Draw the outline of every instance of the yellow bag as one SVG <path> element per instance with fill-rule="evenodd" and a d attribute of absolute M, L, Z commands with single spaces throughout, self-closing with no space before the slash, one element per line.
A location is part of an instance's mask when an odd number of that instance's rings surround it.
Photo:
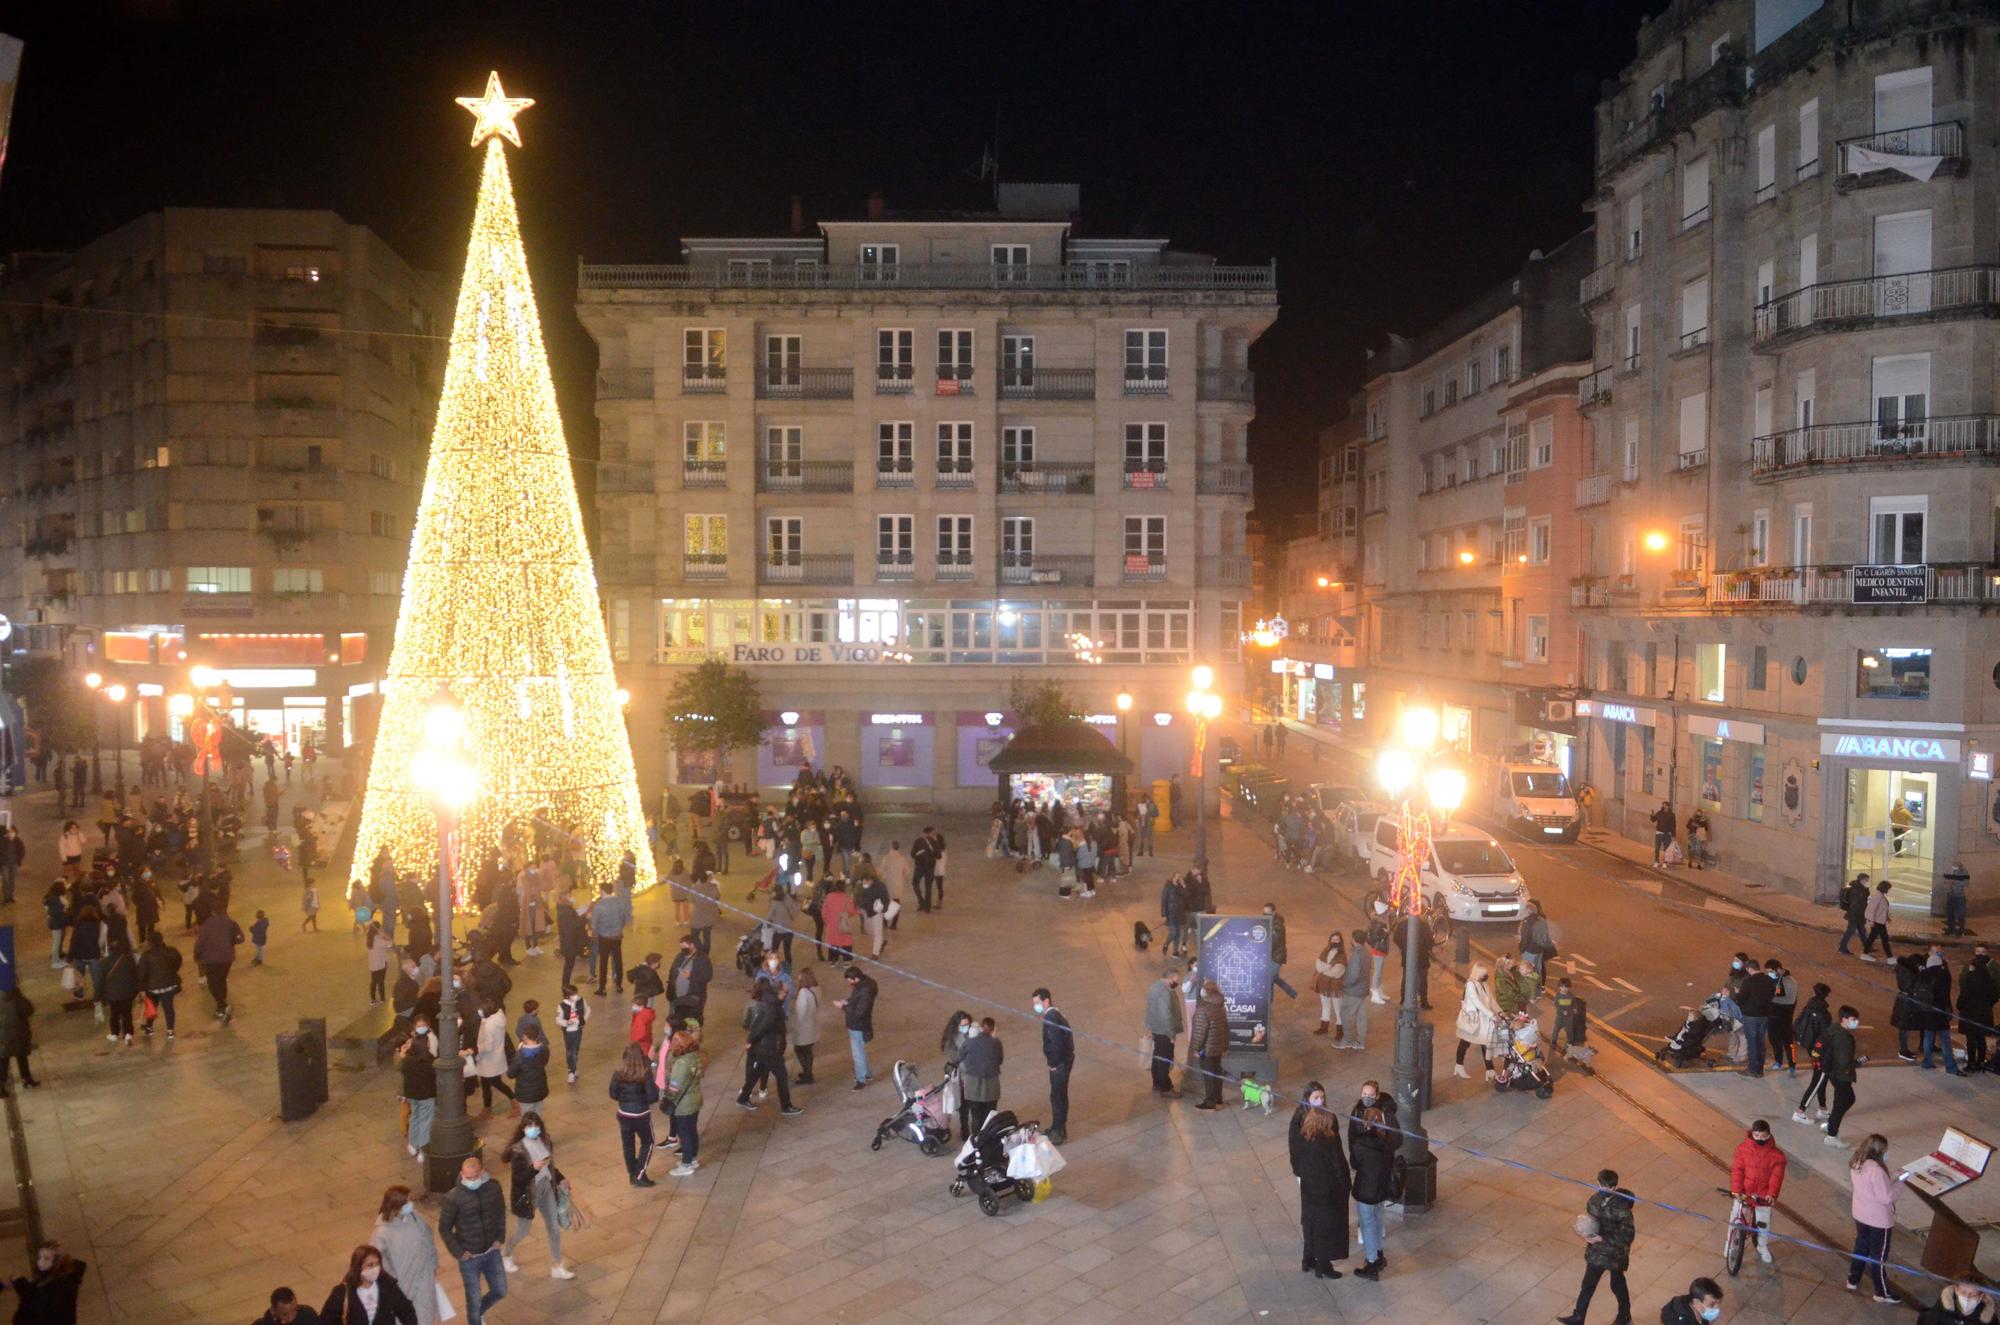
<path fill-rule="evenodd" d="M 1034 1180 L 1032 1201 L 1039 1202 L 1046 1200 L 1052 1192 L 1052 1179 L 1046 1178 Z"/>

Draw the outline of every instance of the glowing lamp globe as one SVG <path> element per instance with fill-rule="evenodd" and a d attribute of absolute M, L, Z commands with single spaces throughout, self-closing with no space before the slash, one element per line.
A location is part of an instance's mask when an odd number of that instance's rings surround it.
<path fill-rule="evenodd" d="M 1460 769 L 1446 767 L 1433 769 L 1425 777 L 1424 782 L 1426 794 L 1432 805 L 1448 815 L 1463 804 L 1467 788 L 1467 777 Z"/>
<path fill-rule="evenodd" d="M 126 697 L 128 692 L 125 686 L 121 684 L 113 684 L 104 691 L 107 698 L 114 704 L 122 702 Z"/>
<path fill-rule="evenodd" d="M 190 670 L 190 683 L 196 690 L 207 690 L 215 687 L 220 681 L 220 675 L 214 668 L 204 665 L 197 665 Z"/>
<path fill-rule="evenodd" d="M 1121 712 L 1129 712 L 1133 706 L 1134 700 L 1132 695 L 1127 692 L 1119 692 L 1115 698 L 1116 708 Z"/>
<path fill-rule="evenodd" d="M 168 698 L 168 710 L 170 715 L 176 718 L 185 719 L 192 715 L 194 707 L 194 701 L 192 696 L 187 694 L 176 694 Z"/>
<path fill-rule="evenodd" d="M 1436 710 L 1421 708 L 1404 710 L 1399 720 L 1399 735 L 1401 742 L 1412 750 L 1428 751 L 1435 745 L 1440 731 L 1440 717 Z"/>
<path fill-rule="evenodd" d="M 1198 665 L 1193 669 L 1192 678 L 1193 688 L 1198 691 L 1206 691 L 1212 688 L 1214 677 L 1213 669 L 1206 665 Z"/>
<path fill-rule="evenodd" d="M 1391 748 L 1382 751 L 1377 760 L 1376 771 L 1377 781 L 1392 800 L 1399 799 L 1415 779 L 1416 769 L 1415 757 L 1406 750 Z"/>

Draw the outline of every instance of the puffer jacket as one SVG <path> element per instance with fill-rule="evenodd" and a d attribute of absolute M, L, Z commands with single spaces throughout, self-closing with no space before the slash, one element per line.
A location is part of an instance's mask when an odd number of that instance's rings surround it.
<path fill-rule="evenodd" d="M 1228 1049 L 1228 1035 L 1226 1007 L 1223 999 L 1218 995 L 1199 999 L 1196 1005 L 1190 1039 L 1191 1046 L 1197 1053 L 1219 1061 Z"/>
<path fill-rule="evenodd" d="M 1349 1139 L 1350 1158 L 1353 1171 L 1352 1196 L 1357 1203 L 1378 1204 L 1391 1199 L 1393 1166 L 1398 1140 L 1393 1134 L 1365 1128 Z"/>
<path fill-rule="evenodd" d="M 1634 1197 L 1627 1189 L 1619 1188 L 1611 1192 L 1596 1192 L 1587 1203 L 1587 1212 L 1597 1221 L 1599 1242 L 1586 1244 L 1586 1264 L 1623 1272 L 1628 1267 L 1630 1251 L 1636 1236 L 1635 1222 L 1633 1217 Z"/>
<path fill-rule="evenodd" d="M 608 1094 L 614 1102 L 619 1113 L 629 1116 L 643 1116 L 659 1099 L 659 1090 L 650 1073 L 635 1082 L 624 1081 L 614 1072 L 611 1079 Z"/>
<path fill-rule="evenodd" d="M 1761 1146 L 1747 1135 L 1734 1152 L 1731 1167 L 1731 1188 L 1733 1192 L 1763 1197 L 1775 1202 L 1780 1195 L 1787 1167 L 1787 1158 L 1775 1139 Z"/>

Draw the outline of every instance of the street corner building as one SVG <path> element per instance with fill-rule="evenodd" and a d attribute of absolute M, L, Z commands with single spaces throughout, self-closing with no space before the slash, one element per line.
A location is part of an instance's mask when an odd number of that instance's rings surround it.
<path fill-rule="evenodd" d="M 371 231 L 321 210 L 171 208 L 143 216 L 69 253 L 12 254 L 1 289 L 0 444 L 6 455 L 11 515 L 0 532 L 0 609 L 16 626 L 10 647 L 118 676 L 136 697 L 109 716 L 129 746 L 148 736 L 185 737 L 167 702 L 196 663 L 216 669 L 234 722 L 257 737 L 336 753 L 369 739 L 393 627 L 443 358 L 439 333 L 449 308 L 445 283 L 410 267 Z"/>
<path fill-rule="evenodd" d="M 990 211 L 898 212 L 871 198 L 864 215 L 807 226 L 796 203 L 790 233 L 768 238 L 686 238 L 679 264 L 580 266 L 578 314 L 599 347 L 598 569 L 615 661 L 629 681 L 636 756 L 645 786 L 708 783 L 717 771 L 700 752 L 672 750 L 663 735 L 664 698 L 676 675 L 713 656 L 752 671 L 766 696 L 772 733 L 734 780 L 780 787 L 804 765 L 848 767 L 872 804 L 984 808 L 999 782 L 987 765 L 1015 730 L 1004 700 L 1015 674 L 1059 679 L 1148 780 L 1186 768 L 1193 741 L 1182 703 L 1189 664 L 1235 662 L 1252 580 L 1246 435 L 1254 398 L 1247 351 L 1277 315 L 1274 267 L 1223 265 L 1156 239 L 1098 239 L 1081 231 L 1075 185 L 1000 184 Z"/>
<path fill-rule="evenodd" d="M 1423 338 L 1393 341 L 1345 420 L 1322 437 L 1320 515 L 1285 546 L 1286 641 L 1274 666 L 1295 719 L 1372 730 L 1414 699 L 1441 706 L 1447 737 L 1474 756 L 1550 760 L 1595 792 L 1594 824 L 1645 841 L 1660 803 L 1706 811 L 1723 868 L 1826 902 L 1858 870 L 1892 883 L 1892 904 L 1910 914 L 1942 911 L 1944 875 L 1959 858 L 1972 870 L 1974 911 L 2000 901 L 2000 805 L 1992 770 L 2000 734 L 2000 404 L 1994 374 L 2000 347 L 2000 223 L 1977 191 L 2000 167 L 2000 145 L 1978 126 L 2000 72 L 2000 16 L 1984 5 L 1679 0 L 1639 30 L 1636 56 L 1596 107 L 1593 226 Z"/>

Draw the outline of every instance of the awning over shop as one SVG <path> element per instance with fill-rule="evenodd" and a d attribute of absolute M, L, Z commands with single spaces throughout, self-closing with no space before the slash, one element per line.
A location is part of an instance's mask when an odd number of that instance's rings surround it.
<path fill-rule="evenodd" d="M 1133 764 L 1098 729 L 1080 722 L 1059 725 L 1037 726 L 1021 730 L 989 761 L 988 768 L 996 774 L 1027 773 L 1083 773 L 1125 776 L 1133 772 Z"/>

